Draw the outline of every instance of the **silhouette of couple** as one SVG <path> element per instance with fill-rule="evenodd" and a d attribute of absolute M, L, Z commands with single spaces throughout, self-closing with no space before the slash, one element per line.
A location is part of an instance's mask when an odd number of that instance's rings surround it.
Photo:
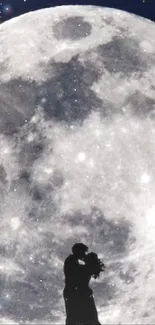
<path fill-rule="evenodd" d="M 63 295 L 65 303 L 66 315 L 66 325 L 101 325 L 98 319 L 97 310 L 95 306 L 92 289 L 89 286 L 89 282 L 92 276 L 96 279 L 99 275 L 101 271 L 104 271 L 105 266 L 95 253 L 92 252 L 87 254 L 85 253 L 88 251 L 88 247 L 82 243 L 76 243 L 72 248 L 72 254 L 67 257 L 64 264 L 65 283 L 65 287 L 63 291 Z"/>

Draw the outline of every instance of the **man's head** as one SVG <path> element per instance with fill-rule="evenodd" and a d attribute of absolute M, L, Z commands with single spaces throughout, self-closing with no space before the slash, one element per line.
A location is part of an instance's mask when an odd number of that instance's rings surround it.
<path fill-rule="evenodd" d="M 79 259 L 84 257 L 86 252 L 88 251 L 88 247 L 82 243 L 77 243 L 73 245 L 72 250 L 73 254 L 78 258 L 79 258 Z"/>

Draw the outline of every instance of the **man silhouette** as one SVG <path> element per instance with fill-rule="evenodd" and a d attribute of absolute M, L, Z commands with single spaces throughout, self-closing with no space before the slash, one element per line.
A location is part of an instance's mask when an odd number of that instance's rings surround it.
<path fill-rule="evenodd" d="M 72 254 L 67 257 L 64 263 L 65 287 L 63 293 L 64 298 L 65 302 L 66 316 L 66 325 L 88 325 L 93 324 L 98 325 L 100 324 L 98 320 L 97 311 L 95 305 L 91 288 L 89 286 L 89 282 L 91 278 L 91 273 L 86 263 L 85 264 L 86 256 L 86 252 L 88 251 L 88 247 L 82 243 L 75 243 L 72 248 Z"/>

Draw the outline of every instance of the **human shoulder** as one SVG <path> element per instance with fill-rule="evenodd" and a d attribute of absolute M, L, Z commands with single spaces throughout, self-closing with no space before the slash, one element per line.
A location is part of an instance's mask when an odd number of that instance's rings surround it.
<path fill-rule="evenodd" d="M 75 258 L 74 258 L 73 254 L 71 254 L 65 259 L 65 263 L 69 263 L 74 261 Z"/>
<path fill-rule="evenodd" d="M 75 259 L 73 255 L 69 255 L 66 259 L 64 263 L 64 271 L 67 272 L 70 270 L 70 271 L 74 269 L 75 269 L 76 265 L 76 263 Z"/>

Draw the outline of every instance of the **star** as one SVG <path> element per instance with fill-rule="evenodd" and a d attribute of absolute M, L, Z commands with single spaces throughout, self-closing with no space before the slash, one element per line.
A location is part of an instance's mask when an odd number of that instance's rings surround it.
<path fill-rule="evenodd" d="M 13 12 L 13 7 L 9 4 L 4 4 L 6 5 L 2 5 L 2 11 L 4 15 L 11 15 Z"/>

